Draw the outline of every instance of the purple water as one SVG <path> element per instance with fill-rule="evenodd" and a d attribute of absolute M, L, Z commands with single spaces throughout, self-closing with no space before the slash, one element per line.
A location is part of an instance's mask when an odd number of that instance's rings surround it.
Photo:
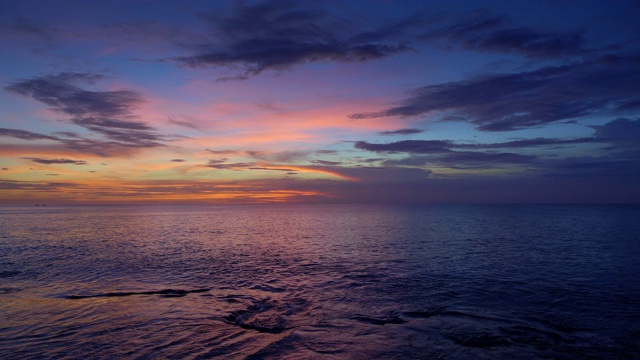
<path fill-rule="evenodd" d="M 550 205 L 493 205 L 371 206 L 295 205 L 287 206 L 29 207 L 0 207 L 0 359 L 149 359 L 264 358 L 345 359 L 395 358 L 404 359 L 507 359 L 556 358 L 631 359 L 640 357 L 640 206 Z"/>

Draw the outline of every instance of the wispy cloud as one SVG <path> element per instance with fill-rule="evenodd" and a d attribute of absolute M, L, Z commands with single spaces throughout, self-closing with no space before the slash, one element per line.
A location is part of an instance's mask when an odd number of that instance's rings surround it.
<path fill-rule="evenodd" d="M 486 75 L 467 80 L 436 85 L 429 85 L 416 89 L 398 106 L 377 112 L 352 114 L 349 118 L 360 119 L 393 116 L 407 117 L 423 115 L 435 111 L 446 114 L 455 114 L 454 120 L 472 123 L 481 131 L 505 131 L 538 127 L 548 124 L 598 114 L 613 114 L 626 110 L 640 99 L 640 73 L 636 70 L 640 61 L 640 56 L 614 56 L 591 61 L 554 67 L 544 67 L 533 71 L 509 74 Z M 598 91 L 591 90 L 595 83 L 598 87 Z M 448 116 L 442 116 L 442 120 L 448 120 Z"/>
<path fill-rule="evenodd" d="M 36 39 L 48 47 L 54 46 L 54 42 L 53 29 L 48 28 L 28 17 L 22 16 L 16 16 L 12 17 L 5 14 L 0 14 L 0 38 Z"/>
<path fill-rule="evenodd" d="M 236 3 L 230 11 L 222 11 L 204 16 L 212 28 L 214 36 L 211 43 L 194 46 L 192 55 L 172 58 L 175 62 L 192 67 L 218 66 L 229 67 L 239 67 L 243 70 L 231 79 L 242 79 L 259 74 L 267 69 L 280 70 L 304 63 L 323 61 L 349 62 L 370 60 L 384 57 L 410 49 L 405 45 L 392 40 L 405 28 L 415 26 L 416 20 L 411 18 L 375 29 L 360 32 L 352 27 L 350 23 L 321 9 L 303 7 L 301 3 L 292 1 L 281 1 L 277 2 L 263 2 L 252 4 Z"/>
<path fill-rule="evenodd" d="M 595 131 L 594 136 L 601 140 L 621 145 L 625 144 L 640 147 L 640 118 L 633 120 L 626 118 L 619 118 L 600 126 L 591 126 Z"/>
<path fill-rule="evenodd" d="M 211 168 L 225 170 L 232 170 L 237 171 L 249 169 L 258 165 L 254 162 L 245 162 L 227 163 L 225 159 L 214 159 L 216 160 L 211 160 L 204 166 Z"/>
<path fill-rule="evenodd" d="M 460 44 L 462 48 L 469 50 L 505 53 L 517 53 L 525 56 L 537 58 L 554 58 L 566 56 L 582 55 L 590 52 L 586 48 L 586 42 L 582 31 L 558 32 L 547 32 L 523 26 L 512 25 L 505 16 L 493 15 L 482 12 L 474 12 L 470 15 L 455 19 L 447 24 L 425 34 L 422 38 L 429 41 L 440 40 L 445 40 L 449 43 Z"/>
<path fill-rule="evenodd" d="M 356 142 L 353 146 L 357 149 L 373 152 L 394 154 L 403 153 L 412 154 L 412 156 L 401 159 L 387 159 L 382 163 L 388 166 L 417 166 L 434 165 L 455 168 L 493 168 L 502 164 L 532 164 L 538 161 L 537 156 L 525 154 L 506 152 L 496 152 L 495 149 L 524 149 L 538 147 L 547 147 L 601 142 L 603 141 L 593 137 L 571 139 L 559 139 L 539 138 L 518 140 L 500 143 L 459 143 L 448 140 L 406 140 L 382 144 L 378 144 L 361 141 Z"/>
<path fill-rule="evenodd" d="M 276 152 L 264 151 L 246 151 L 247 155 L 255 159 L 266 161 L 281 162 L 289 162 L 299 160 L 306 159 L 310 153 L 309 151 L 300 151 L 289 150 L 285 151 Z"/>
<path fill-rule="evenodd" d="M 31 161 L 34 162 L 42 164 L 64 164 L 83 165 L 87 165 L 87 162 L 83 160 L 76 160 L 61 158 L 56 159 L 46 158 L 28 157 L 24 159 L 26 159 Z"/>
<path fill-rule="evenodd" d="M 322 160 L 312 160 L 311 162 L 315 164 L 322 165 L 335 166 L 340 165 L 343 163 L 341 162 L 332 161 Z"/>
<path fill-rule="evenodd" d="M 25 140 L 58 140 L 58 138 L 56 137 L 38 133 L 25 130 L 16 129 L 0 128 L 0 136 L 12 137 Z"/>
<path fill-rule="evenodd" d="M 368 151 L 377 152 L 388 152 L 386 153 L 402 152 L 420 154 L 425 154 L 449 152 L 454 145 L 451 141 L 445 140 L 405 140 L 401 141 L 383 144 L 375 144 L 362 141 L 355 142 L 355 148 Z"/>
<path fill-rule="evenodd" d="M 107 154 L 113 152 L 106 149 L 121 147 L 128 149 L 160 147 L 176 137 L 158 133 L 156 129 L 137 119 L 135 111 L 144 100 L 140 93 L 130 90 L 102 91 L 85 90 L 75 83 L 91 83 L 106 78 L 102 75 L 89 73 L 65 73 L 50 75 L 16 81 L 4 88 L 10 92 L 32 98 L 49 106 L 51 110 L 69 117 L 65 121 L 82 127 L 105 138 L 107 140 L 83 139 L 74 134 L 70 136 L 63 134 L 67 139 L 33 133 L 21 130 L 4 129 L 4 135 L 30 140 L 41 139 L 47 139 L 60 141 L 67 147 L 83 151 L 99 143 L 103 144 L 100 154 Z"/>
<path fill-rule="evenodd" d="M 392 135 L 407 135 L 418 134 L 423 132 L 423 130 L 412 128 L 402 128 L 404 129 L 400 129 L 391 131 L 383 131 L 378 133 L 378 134 L 383 136 Z"/>

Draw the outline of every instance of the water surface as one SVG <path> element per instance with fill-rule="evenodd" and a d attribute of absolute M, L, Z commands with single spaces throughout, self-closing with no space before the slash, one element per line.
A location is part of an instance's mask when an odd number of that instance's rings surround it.
<path fill-rule="evenodd" d="M 367 206 L 299 205 L 283 206 L 0 207 L 0 358 L 26 359 L 129 358 L 159 359 L 174 358 L 364 359 L 377 358 L 475 359 L 582 358 L 628 359 L 640 357 L 640 206 L 499 205 Z"/>

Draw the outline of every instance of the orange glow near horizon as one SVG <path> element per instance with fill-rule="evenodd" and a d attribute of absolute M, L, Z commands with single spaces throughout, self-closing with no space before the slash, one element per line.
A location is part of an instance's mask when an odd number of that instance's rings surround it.
<path fill-rule="evenodd" d="M 0 204 L 36 204 L 40 203 L 59 204 L 98 204 L 121 203 L 156 203 L 160 202 L 177 203 L 251 203 L 298 202 L 302 199 L 309 197 L 331 197 L 330 195 L 316 191 L 312 191 L 277 189 L 271 189 L 260 183 L 246 184 L 217 184 L 213 182 L 200 181 L 182 182 L 168 181 L 144 182 L 104 182 L 89 181 L 81 183 L 76 182 L 63 184 L 52 182 L 43 186 L 37 183 L 23 183 L 21 188 L 3 190 L 3 197 Z"/>

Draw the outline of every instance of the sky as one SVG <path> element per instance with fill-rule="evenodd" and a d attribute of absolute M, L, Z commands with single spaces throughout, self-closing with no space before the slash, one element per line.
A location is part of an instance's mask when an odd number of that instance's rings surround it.
<path fill-rule="evenodd" d="M 640 1 L 423 1 L 377 0 L 355 1 L 122 1 L 0 0 L 0 204 L 298 203 L 640 203 Z"/>

